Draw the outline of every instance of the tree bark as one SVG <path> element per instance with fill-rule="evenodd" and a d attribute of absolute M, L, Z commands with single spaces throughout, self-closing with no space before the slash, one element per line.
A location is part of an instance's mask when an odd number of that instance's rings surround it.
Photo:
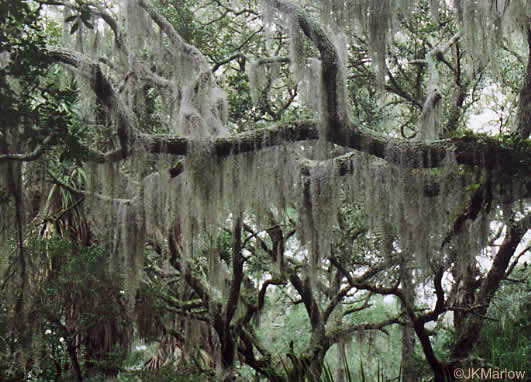
<path fill-rule="evenodd" d="M 402 376 L 401 382 L 416 382 L 418 379 L 414 363 L 413 357 L 415 353 L 415 330 L 408 324 L 402 326 L 402 358 L 401 360 Z M 412 276 L 410 271 L 407 267 L 407 264 L 403 261 L 400 268 L 401 274 L 401 280 L 403 292 L 409 304 L 412 304 L 412 300 L 414 295 L 414 286 L 412 282 Z M 403 310 L 406 314 L 408 310 L 403 306 Z"/>
<path fill-rule="evenodd" d="M 402 368 L 401 381 L 404 382 L 416 382 L 418 378 L 415 365 L 412 363 L 414 362 L 413 357 L 415 353 L 415 334 L 413 329 L 408 325 L 402 325 L 402 349 L 401 370 Z"/>
<path fill-rule="evenodd" d="M 366 153 L 400 166 L 412 168 L 434 168 L 443 166 L 449 150 L 454 152 L 457 163 L 485 168 L 500 168 L 506 176 L 519 172 L 523 178 L 531 177 L 531 152 L 526 148 L 508 148 L 496 138 L 468 136 L 459 137 L 432 142 L 414 142 L 383 136 L 357 126 L 343 117 L 341 97 L 328 97 L 329 126 L 325 139 L 332 143 Z M 94 92 L 102 104 L 117 111 L 119 118 L 119 126 L 118 133 L 122 147 L 106 154 L 98 154 L 87 149 L 88 159 L 102 162 L 125 159 L 130 153 L 129 147 L 132 142 L 143 147 L 150 153 L 165 153 L 175 155 L 188 155 L 192 143 L 191 139 L 166 135 L 152 135 L 140 133 L 126 106 L 119 98 L 97 64 L 85 56 L 63 49 L 55 49 L 48 52 L 50 60 L 81 70 L 91 81 Z M 272 128 L 225 137 L 212 138 L 212 154 L 220 158 L 240 153 L 249 152 L 290 142 L 314 140 L 319 138 L 319 121 L 298 121 L 287 123 L 282 123 Z M 520 129 L 522 137 L 528 136 L 531 101 L 531 94 L 528 75 L 524 84 L 520 98 Z M 328 49 L 332 49 L 316 30 L 317 26 L 310 24 L 304 26 L 312 34 L 323 56 Z M 25 160 L 23 154 L 0 154 L 0 160 Z M 323 85 L 329 90 L 338 88 L 336 74 Z M 329 53 L 325 59 L 330 60 L 329 71 L 336 73 L 335 55 Z M 528 64 L 528 74 L 531 70 L 531 64 Z M 531 188 L 531 182 L 528 183 L 528 193 Z"/>
<path fill-rule="evenodd" d="M 531 132 L 531 22 L 527 29 L 528 55 L 528 60 L 526 74 L 523 83 L 519 98 L 517 121 L 517 126 L 516 133 L 523 139 L 527 139 Z"/>
<path fill-rule="evenodd" d="M 75 373 L 77 382 L 82 382 L 83 380 L 81 369 L 77 356 L 77 350 L 75 344 L 73 343 L 74 339 L 67 339 L 67 350 L 71 360 Z"/>
<path fill-rule="evenodd" d="M 214 318 L 214 326 L 220 339 L 221 349 L 222 375 L 217 377 L 224 382 L 229 382 L 234 380 L 236 347 L 235 336 L 231 322 L 239 302 L 240 293 L 243 276 L 242 235 L 242 217 L 239 215 L 234 217 L 232 236 L 232 278 L 230 291 L 226 305 L 223 313 Z"/>

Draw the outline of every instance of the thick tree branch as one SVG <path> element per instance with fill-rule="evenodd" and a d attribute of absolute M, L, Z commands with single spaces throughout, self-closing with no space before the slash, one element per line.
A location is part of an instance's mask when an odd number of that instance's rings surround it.
<path fill-rule="evenodd" d="M 347 116 L 345 104 L 345 85 L 344 80 L 340 66 L 340 59 L 333 43 L 321 27 L 316 23 L 300 8 L 296 5 L 288 1 L 278 0 L 267 0 L 267 4 L 278 10 L 287 16 L 292 17 L 306 36 L 316 47 L 319 50 L 321 62 L 321 75 L 323 104 L 324 120 L 327 125 L 328 131 L 334 131 L 347 122 Z"/>
<path fill-rule="evenodd" d="M 12 153 L 0 154 L 0 161 L 32 161 L 40 158 L 46 150 L 46 145 L 50 140 L 51 136 L 46 137 L 42 143 L 36 146 L 34 150 L 28 153 Z"/>
<path fill-rule="evenodd" d="M 285 379 L 282 374 L 278 372 L 275 368 L 271 367 L 273 358 L 270 352 L 261 345 L 260 342 L 250 330 L 246 328 L 242 328 L 239 333 L 242 343 L 238 348 L 239 352 L 245 358 L 245 363 L 266 377 L 273 382 L 285 382 Z M 262 355 L 262 359 L 257 359 L 253 350 L 254 345 Z"/>
<path fill-rule="evenodd" d="M 489 178 L 484 185 L 483 183 L 474 193 L 471 198 L 470 204 L 464 213 L 459 216 L 454 223 L 452 228 L 443 241 L 440 248 L 442 249 L 452 241 L 461 231 L 466 221 L 470 220 L 474 221 L 483 209 L 486 214 L 490 212 L 492 197 L 492 185 Z"/>
<path fill-rule="evenodd" d="M 527 253 L 531 251 L 531 246 L 528 246 L 519 253 L 508 268 L 505 274 L 504 278 L 507 279 L 511 274 L 514 270 L 516 266 L 517 266 L 520 259 Z"/>
<path fill-rule="evenodd" d="M 424 324 L 428 322 L 437 320 L 440 315 L 445 312 L 446 306 L 444 296 L 444 291 L 442 287 L 442 278 L 444 274 L 444 270 L 441 266 L 436 272 L 434 278 L 434 286 L 436 294 L 436 303 L 432 311 L 423 315 L 415 317 L 415 321 L 419 321 L 420 323 Z"/>
<path fill-rule="evenodd" d="M 159 295 L 166 303 L 175 308 L 181 310 L 186 311 L 190 311 L 194 309 L 205 308 L 204 303 L 201 299 L 186 301 L 182 301 L 174 297 L 164 293 L 160 291 Z"/>
<path fill-rule="evenodd" d="M 309 317 L 313 333 L 320 332 L 324 330 L 323 325 L 323 319 L 322 315 L 321 310 L 315 299 L 313 294 L 312 287 L 307 279 L 303 281 L 292 267 L 288 267 L 288 273 L 289 279 L 291 283 L 297 291 L 301 297 L 303 303 L 305 307 L 307 313 Z"/>
<path fill-rule="evenodd" d="M 228 328 L 238 305 L 238 302 L 240 295 L 241 284 L 243 279 L 243 257 L 241 252 L 242 250 L 242 217 L 237 215 L 233 224 L 232 241 L 232 278 L 230 291 L 225 311 L 225 326 Z"/>
<path fill-rule="evenodd" d="M 451 355 L 452 359 L 458 361 L 468 357 L 477 341 L 484 322 L 483 318 L 486 314 L 494 295 L 505 276 L 510 260 L 514 254 L 517 247 L 524 235 L 528 232 L 531 225 L 531 213 L 517 222 L 513 222 L 508 226 L 506 235 L 495 257 L 492 265 L 487 275 L 483 279 L 481 283 L 480 289 L 476 297 L 475 304 L 482 307 L 476 310 L 477 314 L 468 316 L 463 324 L 463 329 L 460 336 L 455 341 Z"/>
<path fill-rule="evenodd" d="M 519 97 L 517 120 L 517 129 L 516 131 L 520 138 L 525 139 L 529 138 L 531 131 L 531 23 L 530 23 L 527 30 L 528 56 L 527 68 L 521 91 Z"/>
<path fill-rule="evenodd" d="M 523 179 L 531 177 L 531 152 L 524 147 L 508 149 L 501 142 L 493 138 L 469 136 L 460 137 L 427 143 L 406 141 L 384 137 L 375 133 L 339 123 L 328 137 L 330 142 L 367 153 L 402 167 L 417 168 L 433 168 L 443 166 L 448 152 L 454 151 L 457 163 L 488 168 L 499 167 L 505 175 L 520 173 Z M 128 149 L 130 141 L 134 140 L 151 153 L 167 153 L 177 155 L 185 155 L 189 153 L 191 140 L 183 137 L 141 134 L 135 127 L 137 122 L 120 99 L 96 63 L 85 57 L 60 49 L 49 51 L 50 59 L 79 69 L 90 79 L 94 91 L 102 103 L 108 107 L 117 110 L 119 126 L 118 131 L 122 145 L 119 151 L 109 153 L 104 156 L 95 156 L 97 161 L 118 160 L 125 158 L 129 153 Z M 222 157 L 278 145 L 289 142 L 312 140 L 318 139 L 319 135 L 318 123 L 310 121 L 278 124 L 274 127 L 227 137 L 212 138 L 212 154 L 218 157 Z M 531 188 L 531 181 L 527 183 L 528 193 Z M 180 172 L 178 167 L 172 174 L 176 175 Z M 22 160 L 30 160 L 33 156 L 28 156 Z M 350 165 L 347 159 L 343 166 Z"/>
<path fill-rule="evenodd" d="M 117 132 L 121 146 L 120 151 L 123 158 L 127 157 L 134 136 L 137 130 L 137 122 L 133 114 L 121 99 L 109 80 L 103 73 L 98 63 L 87 57 L 81 54 L 68 51 L 64 49 L 50 49 L 48 52 L 48 58 L 53 62 L 61 63 L 77 69 L 85 76 L 89 79 L 91 87 L 101 103 L 110 110 L 115 111 L 117 116 Z"/>
<path fill-rule="evenodd" d="M 449 151 L 454 152 L 457 163 L 485 168 L 499 168 L 507 173 L 513 174 L 519 172 L 522 176 L 531 175 L 531 170 L 525 165 L 531 162 L 531 153 L 523 148 L 508 149 L 504 147 L 503 143 L 494 138 L 469 136 L 447 139 L 429 143 L 404 141 L 394 138 L 387 138 L 369 131 L 352 127 L 341 129 L 340 133 L 328 140 L 333 143 L 369 154 L 401 167 L 414 168 L 435 168 L 444 166 Z M 319 134 L 317 123 L 310 121 L 282 123 L 270 128 L 248 132 L 228 137 L 213 138 L 211 142 L 211 151 L 214 156 L 221 157 L 258 150 L 268 147 L 278 146 L 286 142 L 304 141 L 317 139 Z M 164 135 L 144 135 L 137 135 L 137 141 L 143 145 L 150 153 L 166 153 L 176 155 L 188 155 L 192 140 L 187 138 Z"/>
<path fill-rule="evenodd" d="M 196 47 L 185 42 L 172 25 L 153 7 L 144 0 L 139 0 L 139 4 L 159 27 L 168 37 L 175 47 L 178 52 L 183 52 L 194 59 L 202 72 L 211 72 L 206 58 Z"/>
<path fill-rule="evenodd" d="M 326 335 L 332 342 L 336 342 L 342 339 L 347 338 L 356 332 L 360 331 L 373 330 L 377 330 L 384 331 L 384 333 L 388 334 L 385 330 L 386 327 L 395 324 L 401 324 L 400 316 L 392 317 L 377 323 L 371 323 L 355 324 L 347 326 L 348 327 L 332 330 Z"/>

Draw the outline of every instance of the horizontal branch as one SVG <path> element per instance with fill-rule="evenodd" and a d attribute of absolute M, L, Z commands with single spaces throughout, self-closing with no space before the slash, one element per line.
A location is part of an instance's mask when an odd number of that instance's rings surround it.
<path fill-rule="evenodd" d="M 507 148 L 498 139 L 482 136 L 465 136 L 430 142 L 414 142 L 386 137 L 367 130 L 362 130 L 354 127 L 342 129 L 329 135 L 328 140 L 332 143 L 366 153 L 401 167 L 410 168 L 437 168 L 447 165 L 449 152 L 454 158 L 457 164 L 493 169 L 497 168 L 509 174 L 518 174 L 525 178 L 531 177 L 531 170 L 527 164 L 531 163 L 531 152 L 523 148 Z M 317 122 L 309 121 L 296 122 L 279 124 L 270 128 L 248 132 L 227 137 L 212 138 L 210 142 L 210 153 L 220 158 L 235 154 L 249 152 L 290 142 L 316 140 L 319 135 Z M 193 139 L 166 135 L 138 135 L 136 142 L 143 144 L 147 151 L 154 153 L 163 153 L 177 155 L 186 155 L 190 153 L 194 143 Z M 347 171 L 351 161 L 347 155 L 337 162 L 341 170 Z"/>
<path fill-rule="evenodd" d="M 179 299 L 166 293 L 160 292 L 159 295 L 161 299 L 171 306 L 178 309 L 183 310 L 190 311 L 194 309 L 203 308 L 205 307 L 204 303 L 201 299 L 197 299 L 186 301 L 179 300 Z"/>
<path fill-rule="evenodd" d="M 385 330 L 386 327 L 395 324 L 401 324 L 400 316 L 389 318 L 380 322 L 374 323 L 354 324 L 346 327 L 333 330 L 328 333 L 326 336 L 336 341 L 339 339 L 344 338 L 350 336 L 356 332 L 360 331 L 371 330 L 378 330 L 383 331 L 388 334 Z"/>
<path fill-rule="evenodd" d="M 32 161 L 38 159 L 44 152 L 46 148 L 45 145 L 39 145 L 35 146 L 37 147 L 32 151 L 27 153 L 8 153 L 0 155 L 0 161 Z"/>
<path fill-rule="evenodd" d="M 387 137 L 358 127 L 352 123 L 337 117 L 334 129 L 329 129 L 326 138 L 329 142 L 369 154 L 398 166 L 408 168 L 437 168 L 447 164 L 449 152 L 458 164 L 468 165 L 501 170 L 501 175 L 518 175 L 523 179 L 531 179 L 531 152 L 526 144 L 515 147 L 509 147 L 499 140 L 491 137 L 470 135 L 429 142 L 410 141 Z M 96 63 L 83 55 L 61 49 L 49 50 L 49 58 L 54 61 L 83 70 L 84 74 L 89 77 L 94 91 L 103 104 L 118 112 L 118 131 L 122 146 L 119 151 L 87 158 L 98 162 L 123 159 L 131 154 L 131 142 L 143 146 L 148 152 L 178 155 L 186 155 L 193 151 L 194 139 L 165 135 L 151 135 L 140 133 L 136 126 L 137 122 L 130 111 L 118 96 Z M 241 153 L 250 152 L 291 142 L 314 140 L 319 139 L 319 126 L 317 121 L 298 121 L 278 124 L 270 128 L 224 137 L 211 138 L 209 148 L 211 154 L 219 158 Z M 354 161 L 344 158 L 338 164 L 339 172 L 347 173 Z M 185 166 L 180 166 L 172 172 L 173 176 L 178 175 Z M 302 24 L 307 27 L 304 16 L 296 12 Z M 527 194 L 531 193 L 531 181 L 527 181 Z M 506 177 L 497 177 L 500 182 L 505 182 Z M 277 6 L 285 3 L 272 1 Z M 324 52 L 326 47 L 320 46 Z"/>

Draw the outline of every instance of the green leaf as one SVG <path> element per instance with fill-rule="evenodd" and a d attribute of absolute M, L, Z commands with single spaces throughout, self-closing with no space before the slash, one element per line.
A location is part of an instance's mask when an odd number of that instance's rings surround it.
<path fill-rule="evenodd" d="M 472 184 L 465 187 L 465 190 L 468 191 L 476 191 L 478 188 L 479 190 L 480 184 L 478 183 L 474 184 Z"/>

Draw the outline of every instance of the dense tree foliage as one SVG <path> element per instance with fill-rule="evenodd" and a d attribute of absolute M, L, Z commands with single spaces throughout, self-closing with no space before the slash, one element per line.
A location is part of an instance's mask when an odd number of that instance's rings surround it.
<path fill-rule="evenodd" d="M 311 0 L 175 0 L 2 0 L 0 39 L 0 111 L 3 123 L 0 133 L 0 380 L 82 380 L 99 376 L 153 380 L 195 379 L 297 381 L 386 379 L 453 381 L 455 368 L 468 366 L 526 369 L 529 361 L 510 352 L 529 348 L 506 328 L 528 329 L 528 271 L 531 180 L 531 58 L 531 13 L 526 0 L 497 1 Z M 500 309 L 509 301 L 520 301 L 511 309 Z M 136 371 L 127 365 L 137 362 L 144 370 Z M 486 129 L 477 121 L 490 119 Z M 495 341 L 501 333 L 507 342 Z"/>

